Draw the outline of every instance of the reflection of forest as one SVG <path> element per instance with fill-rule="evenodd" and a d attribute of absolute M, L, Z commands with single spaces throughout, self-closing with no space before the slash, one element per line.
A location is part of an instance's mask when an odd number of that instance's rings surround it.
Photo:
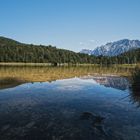
<path fill-rule="evenodd" d="M 138 68 L 136 68 L 135 72 L 133 74 L 132 79 L 131 94 L 131 100 L 134 104 L 135 102 L 139 108 L 140 106 L 140 69 Z"/>
<path fill-rule="evenodd" d="M 20 67 L 12 66 L 2 66 L 4 67 L 0 67 L 0 88 L 5 87 L 17 84 L 18 86 L 20 83 L 31 82 L 38 82 L 51 81 L 59 79 L 63 79 L 75 77 L 75 76 L 78 77 L 86 75 L 100 75 L 105 74 L 118 75 L 129 76 L 132 70 L 127 68 L 108 67 L 90 66 L 86 66 L 68 67 L 31 67 L 26 67 L 18 66 Z M 11 85 L 10 84 L 11 82 Z"/>
<path fill-rule="evenodd" d="M 22 84 L 26 82 L 27 81 L 23 81 L 19 79 L 14 78 L 10 77 L 12 78 L 6 78 L 0 79 L 0 89 L 11 88 Z"/>

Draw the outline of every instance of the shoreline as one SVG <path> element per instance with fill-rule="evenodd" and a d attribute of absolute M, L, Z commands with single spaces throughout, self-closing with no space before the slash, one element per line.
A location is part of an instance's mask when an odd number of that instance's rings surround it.
<path fill-rule="evenodd" d="M 117 64 L 107 65 L 93 64 L 87 64 L 89 63 L 85 64 L 70 64 L 66 63 L 58 64 L 55 65 L 51 63 L 31 63 L 17 62 L 0 62 L 0 66 L 94 66 L 109 67 L 113 67 L 111 66 L 115 67 L 130 68 L 134 68 L 138 66 L 139 68 L 140 66 L 140 64 Z"/>
<path fill-rule="evenodd" d="M 45 63 L 31 63 L 17 62 L 0 62 L 0 66 L 101 66 L 98 64 L 71 64 L 65 63 L 59 64 Z"/>

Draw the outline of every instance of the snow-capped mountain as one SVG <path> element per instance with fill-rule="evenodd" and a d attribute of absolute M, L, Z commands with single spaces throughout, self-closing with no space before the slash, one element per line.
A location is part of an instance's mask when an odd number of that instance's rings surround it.
<path fill-rule="evenodd" d="M 128 51 L 134 49 L 140 48 L 140 41 L 138 40 L 132 40 L 124 39 L 122 40 L 121 40 L 114 42 L 107 43 L 106 45 L 103 45 L 94 49 L 95 50 L 89 50 L 85 49 L 81 51 L 81 53 L 85 53 L 86 54 L 100 56 L 98 55 L 109 56 L 116 56 L 123 53 Z"/>
<path fill-rule="evenodd" d="M 83 49 L 79 52 L 81 53 L 88 54 L 92 54 L 92 50 L 87 49 Z"/>

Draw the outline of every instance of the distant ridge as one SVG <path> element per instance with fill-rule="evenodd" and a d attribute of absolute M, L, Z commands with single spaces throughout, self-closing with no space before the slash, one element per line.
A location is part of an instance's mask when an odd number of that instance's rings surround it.
<path fill-rule="evenodd" d="M 138 40 L 134 40 L 124 39 L 122 40 L 121 40 L 113 42 L 108 43 L 105 45 L 103 45 L 94 49 L 95 50 L 90 50 L 84 49 L 79 53 L 82 53 L 92 55 L 98 56 L 102 55 L 103 56 L 116 56 L 129 51 L 131 50 L 140 48 L 140 41 Z"/>

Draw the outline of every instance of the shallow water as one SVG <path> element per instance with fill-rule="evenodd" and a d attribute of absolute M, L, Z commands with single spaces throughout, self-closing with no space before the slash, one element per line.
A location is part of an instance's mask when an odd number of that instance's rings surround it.
<path fill-rule="evenodd" d="M 132 94 L 130 89 L 131 85 L 131 81 L 127 78 L 122 76 L 110 74 L 104 74 L 96 75 L 90 74 L 91 71 L 86 71 L 86 73 L 78 75 L 72 76 L 72 78 L 68 78 L 64 79 L 64 77 L 59 80 L 48 82 L 31 82 L 18 78 L 18 84 L 14 84 L 13 86 L 9 85 L 13 81 L 7 82 L 9 86 L 3 86 L 0 91 L 0 140 L 45 140 L 90 140 L 96 139 L 97 140 L 140 140 L 140 108 L 138 108 L 138 103 L 133 101 Z M 16 75 L 15 73 L 14 79 L 16 79 Z"/>

